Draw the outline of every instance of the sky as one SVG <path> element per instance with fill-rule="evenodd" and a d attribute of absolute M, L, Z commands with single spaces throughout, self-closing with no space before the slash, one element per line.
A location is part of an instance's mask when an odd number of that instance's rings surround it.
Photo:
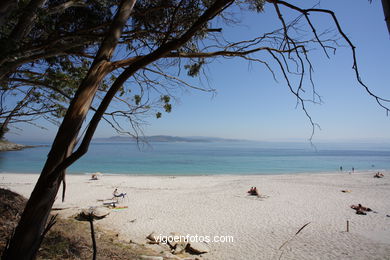
<path fill-rule="evenodd" d="M 289 92 L 281 74 L 277 74 L 278 82 L 274 81 L 271 74 L 263 66 L 256 64 L 249 65 L 246 61 L 234 59 L 219 59 L 206 67 L 208 82 L 189 79 L 195 85 L 206 85 L 217 91 L 213 94 L 193 90 L 178 92 L 178 102 L 173 104 L 173 111 L 159 119 L 149 118 L 143 128 L 145 135 L 204 136 L 265 141 L 300 141 L 307 142 L 311 135 L 312 128 L 302 109 L 296 106 L 296 98 Z M 308 104 L 307 108 L 314 121 L 320 125 L 321 129 L 317 128 L 313 137 L 313 142 L 328 141 L 332 142 L 343 141 L 369 141 L 382 142 L 390 141 L 390 118 L 385 113 L 357 82 L 352 66 L 352 54 L 349 48 L 341 47 L 328 60 L 318 45 L 316 50 L 312 50 L 311 61 L 314 68 L 313 76 L 317 90 L 323 99 L 323 104 L 319 105 Z M 371 3 L 365 0 L 321 1 L 318 7 L 333 10 L 337 16 L 343 29 L 356 47 L 357 56 L 361 77 L 374 93 L 390 99 L 390 38 L 384 19 L 381 1 L 376 0 Z M 243 39 L 258 35 L 281 26 L 272 7 L 268 4 L 263 13 L 241 14 L 242 25 L 237 28 L 227 28 L 225 33 L 229 39 Z M 40 122 L 49 130 L 44 130 L 27 125 L 19 125 L 22 131 L 13 129 L 6 137 L 11 141 L 40 140 L 50 141 L 54 138 L 57 128 L 45 122 Z M 333 28 L 331 18 L 325 15 L 310 15 L 317 27 L 322 29 Z M 109 137 L 117 134 L 107 125 L 102 122 L 94 136 L 98 137 Z M 318 2 L 305 1 L 303 8 L 309 8 Z M 283 9 L 286 21 L 290 18 L 289 13 Z M 345 41 L 339 40 L 341 45 L 346 45 Z"/>

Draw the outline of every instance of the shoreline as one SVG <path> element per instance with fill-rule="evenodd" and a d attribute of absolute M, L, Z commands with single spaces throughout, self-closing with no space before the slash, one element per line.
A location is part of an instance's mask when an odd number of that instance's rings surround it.
<path fill-rule="evenodd" d="M 254 174 L 246 173 L 225 173 L 221 174 L 217 173 L 205 174 L 177 174 L 173 173 L 169 174 L 164 173 L 160 174 L 144 173 L 116 173 L 94 172 L 86 172 L 82 173 L 78 172 L 66 172 L 67 176 L 90 176 L 97 173 L 103 176 L 113 176 L 146 177 L 154 177 L 152 176 L 161 177 L 203 177 L 211 177 L 213 176 L 218 177 L 241 176 L 245 177 L 254 176 L 290 176 L 313 175 L 343 175 L 370 174 L 374 174 L 378 172 L 390 172 L 390 169 L 374 169 L 370 170 L 355 170 L 355 172 L 347 171 L 336 171 L 300 172 L 276 173 L 252 173 Z M 37 172 L 20 172 L 4 171 L 0 173 L 1 174 L 12 174 L 41 175 Z"/>
<path fill-rule="evenodd" d="M 166 235 L 175 232 L 180 234 L 220 236 L 227 235 L 234 237 L 234 243 L 208 243 L 210 251 L 202 256 L 203 259 L 277 259 L 283 254 L 282 259 L 385 259 L 390 253 L 390 216 L 390 207 L 388 200 L 390 193 L 390 172 L 386 171 L 381 179 L 373 178 L 373 172 L 357 172 L 353 174 L 333 172 L 322 174 L 241 175 L 176 176 L 168 175 L 153 176 L 137 175 L 102 175 L 98 181 L 92 181 L 87 174 L 67 175 L 67 190 L 64 204 L 60 201 L 61 193 L 53 207 L 64 209 L 56 212 L 65 218 L 71 217 L 82 208 L 102 205 L 102 200 L 111 198 L 114 189 L 118 188 L 120 192 L 126 192 L 128 197 L 120 202 L 120 206 L 129 207 L 118 210 L 112 209 L 107 218 L 95 222 L 98 227 L 115 232 L 121 241 L 143 244 L 159 252 L 165 248 L 161 245 L 148 245 L 146 237 L 151 233 Z M 39 174 L 23 174 L 1 173 L 0 178 L 0 185 L 28 197 Z M 355 214 L 350 205 L 359 203 L 371 208 L 377 213 L 369 212 L 364 216 Z M 261 197 L 248 196 L 246 192 L 253 185 L 259 189 Z M 311 222 L 297 236 L 293 235 L 305 224 Z M 350 222 L 350 231 L 346 232 L 346 220 Z M 281 244 L 292 239 L 280 250 Z M 340 190 L 347 190 L 351 192 L 344 193 Z"/>

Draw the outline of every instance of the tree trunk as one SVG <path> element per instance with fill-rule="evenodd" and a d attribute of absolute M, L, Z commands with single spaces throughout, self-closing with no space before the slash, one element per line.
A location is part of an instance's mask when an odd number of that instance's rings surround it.
<path fill-rule="evenodd" d="M 59 129 L 45 165 L 23 213 L 20 221 L 10 242 L 10 246 L 5 252 L 2 259 L 32 259 L 38 250 L 40 237 L 44 230 L 47 219 L 64 175 L 64 169 L 86 152 L 87 148 L 100 119 L 117 91 L 128 78 L 141 68 L 155 61 L 171 51 L 178 48 L 187 42 L 204 24 L 217 15 L 225 8 L 235 1 L 233 0 L 217 0 L 205 12 L 180 38 L 170 41 L 151 53 L 136 61 L 126 69 L 120 75 L 106 94 L 91 121 L 81 145 L 81 152 L 79 153 L 80 148 L 70 155 L 73 150 L 78 133 L 89 109 L 99 83 L 110 70 L 110 59 L 117 43 L 118 39 L 136 1 L 123 0 L 117 14 L 87 75 L 80 86 L 74 97 Z"/>
<path fill-rule="evenodd" d="M 385 19 L 385 23 L 386 22 L 389 33 L 390 35 L 390 0 L 382 0 L 382 4 L 384 12 Z"/>
<path fill-rule="evenodd" d="M 135 0 L 123 0 L 120 5 L 114 19 L 106 36 L 86 77 L 81 84 L 70 105 L 56 136 L 44 167 L 36 185 L 28 201 L 8 248 L 3 255 L 3 259 L 11 260 L 33 259 L 40 245 L 40 237 L 44 230 L 52 206 L 55 200 L 59 187 L 64 176 L 64 171 L 54 171 L 59 164 L 73 151 L 79 131 L 85 119 L 99 85 L 108 72 L 109 63 L 118 41 L 124 26 L 128 19 L 135 3 Z"/>

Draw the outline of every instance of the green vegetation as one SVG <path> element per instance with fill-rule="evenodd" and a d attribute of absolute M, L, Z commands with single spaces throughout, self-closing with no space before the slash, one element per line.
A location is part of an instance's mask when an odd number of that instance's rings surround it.
<path fill-rule="evenodd" d="M 181 1 L 177 0 L 141 1 L 129 0 L 114 1 L 104 0 L 72 1 L 54 0 L 25 0 L 16 5 L 11 1 L 0 1 L 1 10 L 8 10 L 0 20 L 0 72 L 1 98 L 10 97 L 13 102 L 8 107 L 1 102 L 0 117 L 3 121 L 3 127 L 21 122 L 34 124 L 36 118 L 42 117 L 55 123 L 61 118 L 61 123 L 38 182 L 12 238 L 4 259 L 33 259 L 39 248 L 39 239 L 43 234 L 48 217 L 61 183 L 65 184 L 65 172 L 67 168 L 85 154 L 100 121 L 104 120 L 120 133 L 136 136 L 143 130 L 140 126 L 146 116 L 154 115 L 159 119 L 163 112 L 172 112 L 170 97 L 174 97 L 178 90 L 189 89 L 213 91 L 195 86 L 187 82 L 189 76 L 202 76 L 204 66 L 218 59 L 237 58 L 260 65 L 274 76 L 282 79 L 309 121 L 313 135 L 316 126 L 305 106 L 306 102 L 321 103 L 321 97 L 316 91 L 312 76 L 313 69 L 310 55 L 313 50 L 320 49 L 327 58 L 339 47 L 342 40 L 352 51 L 352 64 L 357 80 L 382 108 L 389 112 L 389 101 L 373 94 L 360 78 L 355 51 L 355 47 L 344 32 L 333 12 L 318 8 L 304 9 L 284 1 L 246 0 L 242 1 L 226 0 Z M 231 11 L 261 13 L 266 2 L 274 9 L 280 29 L 269 32 L 264 32 L 247 39 L 228 40 L 224 28 L 239 25 L 240 19 Z M 318 32 L 311 18 L 317 14 L 326 15 L 334 29 L 322 33 Z M 288 11 L 294 18 L 288 22 L 282 15 Z"/>
<path fill-rule="evenodd" d="M 92 253 L 90 231 L 89 226 L 87 222 L 81 222 L 71 219 L 65 219 L 57 218 L 56 223 L 46 235 L 38 252 L 37 259 L 91 259 Z M 138 259 L 138 255 L 157 255 L 155 252 L 141 245 L 124 243 L 119 241 L 115 233 L 108 231 L 96 230 L 99 235 L 97 238 L 98 250 L 98 259 Z M 16 226 L 27 200 L 18 194 L 6 189 L 0 188 L 0 251 L 2 253 L 13 230 Z"/>

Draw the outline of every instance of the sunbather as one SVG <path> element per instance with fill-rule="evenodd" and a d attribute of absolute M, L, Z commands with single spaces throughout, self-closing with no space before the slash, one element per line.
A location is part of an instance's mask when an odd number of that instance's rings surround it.
<path fill-rule="evenodd" d="M 256 187 L 250 187 L 252 188 L 248 191 L 249 195 L 258 196 L 259 195 Z"/>
<path fill-rule="evenodd" d="M 119 197 L 126 198 L 124 197 L 128 194 L 126 193 L 119 193 L 117 188 L 116 188 L 113 193 L 113 197 L 114 196 L 113 198 L 119 198 Z"/>
<path fill-rule="evenodd" d="M 351 205 L 351 208 L 356 210 L 356 214 L 365 215 L 367 214 L 364 212 L 368 211 L 367 212 L 373 211 L 370 208 L 362 206 L 363 205 L 359 204 L 357 205 Z"/>

